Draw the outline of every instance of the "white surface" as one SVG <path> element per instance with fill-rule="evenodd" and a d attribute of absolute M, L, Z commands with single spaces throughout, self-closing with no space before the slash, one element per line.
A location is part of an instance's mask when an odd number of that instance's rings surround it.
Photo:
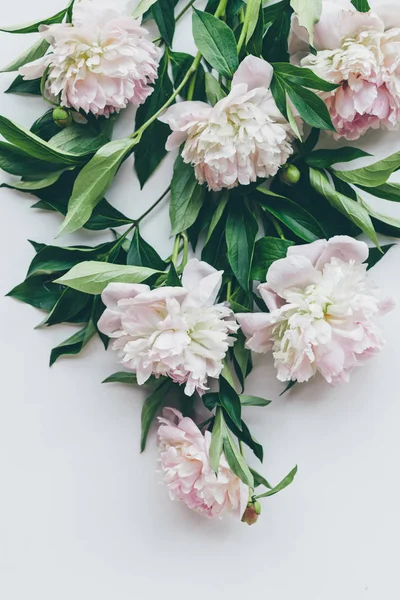
<path fill-rule="evenodd" d="M 62 359 L 50 370 L 47 365 L 50 349 L 72 333 L 68 326 L 34 331 L 43 314 L 3 295 L 23 279 L 33 252 L 26 238 L 50 243 L 61 219 L 54 215 L 30 210 L 30 198 L 9 190 L 1 190 L 0 215 L 0 314 L 1 318 L 0 367 L 0 597 L 5 600 L 143 600 L 162 599 L 273 598 L 277 600 L 390 600 L 398 597 L 398 543 L 400 532 L 398 457 L 400 448 L 400 395 L 398 390 L 400 310 L 381 321 L 387 344 L 383 353 L 366 368 L 355 373 L 350 384 L 333 389 L 319 379 L 281 398 L 270 362 L 261 359 L 249 380 L 247 392 L 269 396 L 275 402 L 266 409 L 248 409 L 248 423 L 265 447 L 264 474 L 275 483 L 297 463 L 300 471 L 292 487 L 263 503 L 263 516 L 254 528 L 230 521 L 212 523 L 191 513 L 182 505 L 170 502 L 156 472 L 155 438 L 150 438 L 146 454 L 139 456 L 139 421 L 142 393 L 123 386 L 101 386 L 101 380 L 118 369 L 114 353 L 105 353 L 98 342 L 91 344 L 79 359 Z M 169 157 L 140 194 L 130 163 L 125 164 L 109 198 L 127 213 L 139 216 L 168 184 L 173 157 Z M 62 0 L 15 0 L 2 7 L 1 23 L 12 24 L 55 13 L 63 4 Z M 47 108 L 40 99 L 0 95 L 0 113 L 28 126 Z M 399 250 L 395 249 L 372 272 L 381 287 L 400 301 Z M 167 202 L 146 224 L 142 234 L 162 252 L 168 252 Z M 7 64 L 32 38 L 2 34 L 0 38 L 1 63 Z M 398 135 L 374 134 L 364 141 L 364 146 L 384 156 L 400 146 Z M 178 49 L 190 48 L 190 29 L 187 19 L 177 27 Z M 85 233 L 60 240 L 62 244 L 101 241 L 104 234 Z M 6 89 L 13 75 L 1 75 L 0 90 Z M 133 114 L 124 116 L 125 128 L 133 128 Z"/>

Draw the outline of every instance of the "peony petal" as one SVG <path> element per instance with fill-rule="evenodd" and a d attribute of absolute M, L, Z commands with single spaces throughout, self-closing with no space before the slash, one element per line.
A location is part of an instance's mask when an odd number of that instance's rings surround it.
<path fill-rule="evenodd" d="M 357 263 L 363 263 L 367 260 L 369 253 L 368 245 L 364 242 L 356 240 L 348 236 L 342 235 L 344 236 L 335 236 L 329 240 L 316 265 L 317 269 L 321 270 L 326 263 L 330 262 L 332 258 L 338 258 L 345 262 L 355 261 Z"/>
<path fill-rule="evenodd" d="M 151 291 L 150 290 L 149 286 L 144 284 L 115 283 L 114 283 L 109 283 L 101 295 L 103 303 L 110 309 L 117 309 L 119 300 L 135 298 L 139 294 Z"/>
<path fill-rule="evenodd" d="M 232 87 L 241 84 L 247 84 L 248 90 L 252 90 L 256 88 L 269 88 L 270 86 L 273 74 L 273 68 L 269 63 L 264 60 L 249 54 L 241 63 L 233 77 L 232 82 Z"/>
<path fill-rule="evenodd" d="M 303 289 L 311 284 L 317 283 L 320 279 L 320 273 L 314 267 L 308 258 L 299 255 L 296 255 L 275 261 L 271 266 L 267 274 L 267 283 L 273 291 L 281 297 L 286 299 L 286 294 L 288 290 L 299 289 Z"/>

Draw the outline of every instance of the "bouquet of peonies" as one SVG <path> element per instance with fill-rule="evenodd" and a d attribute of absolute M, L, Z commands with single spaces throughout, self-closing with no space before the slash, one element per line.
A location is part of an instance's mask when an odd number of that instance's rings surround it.
<path fill-rule="evenodd" d="M 160 465 L 170 497 L 211 518 L 230 514 L 252 525 L 261 511 L 259 500 L 279 492 L 293 481 L 296 467 L 275 487 L 247 463 L 244 444 L 262 461 L 264 452 L 242 418 L 242 407 L 269 405 L 269 400 L 244 394 L 246 379 L 252 369 L 252 353 L 272 354 L 278 377 L 287 390 L 319 374 L 331 385 L 348 381 L 352 370 L 370 360 L 384 345 L 377 321 L 394 303 L 380 294 L 367 272 L 391 246 L 380 246 L 377 233 L 400 237 L 400 222 L 373 207 L 368 194 L 390 202 L 400 202 L 400 185 L 387 181 L 400 166 L 400 152 L 377 162 L 367 158 L 365 167 L 341 169 L 334 166 L 371 156 L 345 141 L 359 139 L 368 129 L 398 129 L 400 122 L 400 14 L 393 5 L 373 0 L 216 0 L 183 3 L 172 0 L 141 0 L 127 7 L 110 0 L 72 0 L 65 9 L 36 23 L 1 30 L 13 34 L 40 33 L 36 42 L 2 72 L 18 72 L 7 93 L 42 95 L 48 109 L 28 130 L 0 115 L 0 168 L 14 176 L 2 185 L 37 197 L 34 208 L 61 213 L 58 236 L 84 229 L 109 231 L 108 241 L 96 246 L 64 247 L 33 243 L 35 254 L 25 279 L 8 294 L 47 312 L 44 324 L 77 323 L 79 331 L 51 351 L 50 365 L 67 353 L 77 355 L 96 334 L 107 348 L 110 339 L 123 368 L 104 381 L 148 386 L 149 394 L 142 411 L 142 451 L 151 425 L 159 413 Z M 178 150 L 169 187 L 137 220 L 125 216 L 104 198 L 124 161 L 133 154 L 136 173 L 142 187 L 154 173 L 167 152 Z M 171 256 L 163 257 L 141 236 L 141 223 L 167 198 L 174 244 Z M 196 56 L 174 50 L 174 26 L 180 18 L 191 19 Z M 117 140 L 112 130 L 120 112 L 132 103 L 137 108 L 135 128 Z M 194 401 L 202 403 L 208 418 L 197 425 L 192 418 Z M 332 138 L 331 149 L 316 149 L 321 131 Z M 354 239 L 361 234 L 375 247 Z M 153 41 L 147 27 L 158 32 Z"/>

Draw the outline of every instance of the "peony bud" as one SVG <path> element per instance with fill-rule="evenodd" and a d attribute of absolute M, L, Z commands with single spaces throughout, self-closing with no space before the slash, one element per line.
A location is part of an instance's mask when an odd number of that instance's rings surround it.
<path fill-rule="evenodd" d="M 301 173 L 297 167 L 293 165 L 289 165 L 288 167 L 283 169 L 281 173 L 281 178 L 283 182 L 289 185 L 294 185 L 298 183 L 301 177 Z"/>
<path fill-rule="evenodd" d="M 261 513 L 261 504 L 257 501 L 250 501 L 247 506 L 241 520 L 249 525 L 252 525 L 256 523 Z"/>
<path fill-rule="evenodd" d="M 70 111 L 64 108 L 60 107 L 56 107 L 53 111 L 53 119 L 56 124 L 61 128 L 64 128 L 70 125 L 71 125 L 73 119 Z"/>

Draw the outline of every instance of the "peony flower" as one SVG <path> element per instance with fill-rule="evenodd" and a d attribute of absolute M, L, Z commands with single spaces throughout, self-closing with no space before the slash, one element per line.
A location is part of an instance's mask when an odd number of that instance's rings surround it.
<path fill-rule="evenodd" d="M 237 314 L 237 318 L 247 339 L 247 347 L 255 352 L 264 353 L 272 350 L 279 380 L 284 381 L 296 380 L 300 382 L 307 381 L 319 371 L 329 384 L 347 381 L 353 368 L 362 364 L 381 350 L 383 343 L 382 335 L 374 322 L 376 316 L 385 313 L 393 308 L 393 302 L 389 299 L 383 301 L 379 299 L 378 291 L 367 275 L 365 261 L 368 256 L 368 246 L 347 236 L 336 236 L 327 241 L 321 239 L 310 244 L 290 247 L 286 258 L 274 262 L 267 273 L 267 282 L 259 286 L 260 293 L 270 312 L 257 314 Z"/>
<path fill-rule="evenodd" d="M 169 377 L 174 381 L 181 384 L 185 383 L 185 393 L 190 396 L 197 390 L 200 394 L 207 390 L 207 378 L 218 378 L 222 370 L 224 358 L 228 349 L 236 340 L 228 334 L 237 332 L 238 326 L 229 307 L 225 303 L 214 304 L 222 282 L 222 274 L 206 263 L 191 259 L 182 273 L 182 287 L 163 287 L 152 290 L 144 284 L 110 283 L 103 292 L 102 299 L 107 308 L 98 322 L 100 331 L 112 338 L 116 338 L 112 348 L 119 350 L 123 365 L 136 373 L 139 386 L 145 383 L 151 375 Z"/>
<path fill-rule="evenodd" d="M 171 499 L 177 499 L 182 501 L 191 509 L 210 518 L 216 517 L 220 519 L 230 514 L 240 520 L 246 509 L 249 495 L 249 489 L 231 470 L 222 453 L 220 460 L 218 474 L 216 475 L 210 464 L 209 451 L 211 440 L 211 433 L 206 431 L 204 437 L 192 419 L 185 417 L 178 411 L 168 407 L 164 412 L 164 418 L 158 418 L 161 424 L 158 431 L 161 451 L 161 466 L 164 477 Z"/>
<path fill-rule="evenodd" d="M 265 178 L 276 174 L 280 166 L 284 164 L 293 151 L 291 143 L 294 137 L 291 127 L 279 111 L 269 88 L 273 73 L 272 67 L 266 62 L 253 56 L 248 56 L 242 62 L 233 78 L 231 92 L 213 107 L 203 102 L 195 101 L 180 102 L 168 108 L 159 119 L 170 126 L 173 132 L 167 140 L 166 150 L 177 148 L 184 142 L 182 156 L 184 161 L 194 166 L 197 179 L 201 183 L 207 182 L 209 189 L 217 191 L 223 188 L 233 188 L 239 184 L 246 185 L 260 178 Z"/>
<path fill-rule="evenodd" d="M 309 53 L 308 32 L 298 24 L 297 16 L 293 18 L 289 46 L 292 63 L 311 69 L 321 78 L 340 86 L 332 92 L 318 92 L 326 104 L 337 132 L 336 138 L 344 137 L 349 140 L 357 139 L 371 128 L 376 129 L 380 127 L 390 130 L 397 128 L 400 120 L 400 19 L 397 8 L 393 3 L 391 12 L 387 5 L 381 6 L 377 2 L 376 10 L 364 13 L 358 12 L 349 0 L 323 0 L 323 8 L 321 18 L 315 27 L 314 43 L 316 54 Z"/>
<path fill-rule="evenodd" d="M 51 53 L 21 67 L 19 71 L 26 81 L 42 77 L 47 69 L 45 92 L 48 97 L 59 99 L 61 105 L 94 114 L 107 116 L 124 108 L 130 103 L 137 106 L 143 103 L 153 90 L 150 86 L 156 80 L 160 51 L 147 37 L 149 33 L 140 26 L 140 22 L 131 18 L 126 12 L 119 10 L 111 0 L 82 0 L 74 4 L 72 24 L 41 25 L 41 36 L 50 43 Z"/>

